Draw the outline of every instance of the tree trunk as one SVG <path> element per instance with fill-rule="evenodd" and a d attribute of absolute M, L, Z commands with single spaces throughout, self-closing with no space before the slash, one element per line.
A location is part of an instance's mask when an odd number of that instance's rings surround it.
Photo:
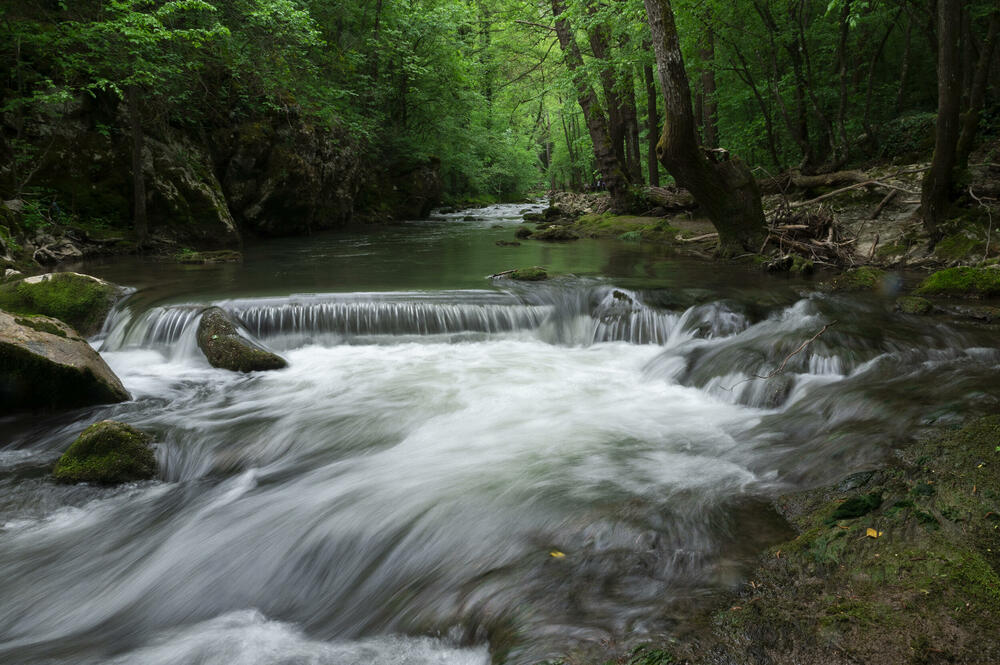
<path fill-rule="evenodd" d="M 627 211 L 630 206 L 630 194 L 627 180 L 617 156 L 608 128 L 608 123 L 595 92 L 588 82 L 581 54 L 568 21 L 561 17 L 564 10 L 562 0 L 551 0 L 557 36 L 567 64 L 572 76 L 579 103 L 583 112 L 593 146 L 598 169 L 601 173 L 612 199 L 612 206 L 615 211 Z"/>
<path fill-rule="evenodd" d="M 629 173 L 625 141 L 626 137 L 625 117 L 622 100 L 615 86 L 615 73 L 612 62 L 609 32 L 606 26 L 598 24 L 591 27 L 587 32 L 593 55 L 600 63 L 600 69 L 599 76 L 604 94 L 607 108 L 607 123 L 608 133 L 615 156 L 618 160 L 620 169 L 627 178 Z M 588 11 L 592 16 L 597 12 L 593 4 L 589 2 Z"/>
<path fill-rule="evenodd" d="M 637 184 L 642 184 L 641 154 L 635 90 L 633 77 L 629 75 L 629 84 L 621 96 L 622 102 L 622 115 L 625 131 L 626 163 L 628 175 L 631 182 Z"/>
<path fill-rule="evenodd" d="M 709 148 L 719 148 L 719 143 L 717 119 L 718 115 L 718 105 L 716 101 L 716 82 L 714 64 L 715 51 L 714 44 L 714 32 L 710 29 L 706 31 L 705 42 L 700 54 L 703 61 L 703 69 L 701 75 L 701 85 L 703 97 L 703 137 L 704 145 Z"/>
<path fill-rule="evenodd" d="M 994 11 L 990 19 L 988 34 L 981 51 L 979 61 L 976 67 L 971 89 L 968 93 L 968 107 L 961 119 L 961 131 L 957 146 L 957 165 L 960 171 L 968 168 L 968 161 L 979 125 L 980 113 L 984 100 L 987 86 L 990 67 L 996 47 L 1000 30 L 1000 11 Z M 971 64 L 966 64 L 971 69 Z"/>
<path fill-rule="evenodd" d="M 126 90 L 126 99 L 132 135 L 132 157 L 133 203 L 133 220 L 139 249 L 143 249 L 148 241 L 148 228 L 145 187 L 142 164 L 142 156 L 144 145 L 144 137 L 138 97 L 138 90 L 134 85 Z"/>
<path fill-rule="evenodd" d="M 961 0 L 938 0 L 938 43 L 937 47 L 938 107 L 935 130 L 935 147 L 931 165 L 922 183 L 921 210 L 925 228 L 933 240 L 941 239 L 941 224 L 944 220 L 949 206 L 953 184 L 953 174 L 957 156 L 957 144 L 959 136 L 959 109 L 961 98 L 961 70 L 959 42 L 959 34 L 961 27 Z"/>
<path fill-rule="evenodd" d="M 652 188 L 660 186 L 659 173 L 659 165 L 656 153 L 659 125 L 656 96 L 656 91 L 652 66 L 646 63 L 643 67 L 647 98 L 647 130 L 648 134 L 647 161 L 649 183 Z"/>
<path fill-rule="evenodd" d="M 906 28 L 904 49 L 902 59 L 895 105 L 897 115 L 901 114 L 903 109 L 912 53 L 912 28 L 914 20 L 912 13 L 908 12 L 908 16 Z"/>
<path fill-rule="evenodd" d="M 670 0 L 645 0 L 665 105 L 665 122 L 657 150 L 659 159 L 680 185 L 690 192 L 719 232 L 720 254 L 724 256 L 759 251 L 766 233 L 766 228 L 760 194 L 756 182 L 746 165 L 736 158 L 716 163 L 709 160 L 698 145 L 692 108 L 689 82 L 684 66 Z"/>

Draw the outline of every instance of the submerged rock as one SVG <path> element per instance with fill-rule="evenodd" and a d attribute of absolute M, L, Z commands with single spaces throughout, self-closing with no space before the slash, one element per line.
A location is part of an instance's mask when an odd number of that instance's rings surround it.
<path fill-rule="evenodd" d="M 85 482 L 109 484 L 148 479 L 154 477 L 157 469 L 155 457 L 149 444 L 152 440 L 150 436 L 124 423 L 108 420 L 104 420 L 86 428 L 60 458 L 53 471 L 53 476 L 59 481 L 72 483 Z"/>
<path fill-rule="evenodd" d="M 542 281 L 548 279 L 548 273 L 544 268 L 538 267 L 529 267 L 525 268 L 516 269 L 510 273 L 510 278 L 519 281 Z"/>
<path fill-rule="evenodd" d="M 43 316 L 17 316 L 0 311 L 0 414 L 23 410 L 49 408 L 69 408 L 97 404 L 127 401 L 130 396 L 120 381 L 93 348 L 78 336 L 77 332 L 59 320 Z"/>
<path fill-rule="evenodd" d="M 897 308 L 902 312 L 907 314 L 920 315 L 929 314 L 933 309 L 932 303 L 927 299 L 917 296 L 904 296 L 897 299 L 896 304 Z"/>
<path fill-rule="evenodd" d="M 279 369 L 286 367 L 288 362 L 249 339 L 239 334 L 236 324 L 225 311 L 217 307 L 213 307 L 206 310 L 203 314 L 197 330 L 197 344 L 213 367 L 243 372 L 259 371 Z"/>
<path fill-rule="evenodd" d="M 516 238 L 521 239 L 525 239 L 531 237 L 533 234 L 532 229 L 522 226 L 516 229 L 514 234 Z"/>
<path fill-rule="evenodd" d="M 68 324 L 84 336 L 91 336 L 99 331 L 104 320 L 115 302 L 124 293 L 121 287 L 89 275 L 71 272 L 45 274 L 22 279 L 0 285 L 0 308 L 16 314 L 39 315 L 55 317 Z"/>

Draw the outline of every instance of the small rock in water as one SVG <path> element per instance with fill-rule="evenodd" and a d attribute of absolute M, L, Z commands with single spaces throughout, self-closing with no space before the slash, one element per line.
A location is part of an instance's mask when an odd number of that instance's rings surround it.
<path fill-rule="evenodd" d="M 149 444 L 152 440 L 150 436 L 124 423 L 106 420 L 92 425 L 83 431 L 60 458 L 53 471 L 53 475 L 57 480 L 70 483 L 87 482 L 111 484 L 154 478 L 157 469 L 155 457 Z"/>
<path fill-rule="evenodd" d="M 249 339 L 240 335 L 234 322 L 225 311 L 217 307 L 211 307 L 204 312 L 197 331 L 197 344 L 213 367 L 243 372 L 259 371 L 279 369 L 286 367 L 288 362 Z"/>
<path fill-rule="evenodd" d="M 514 241 L 498 240 L 495 244 L 502 247 L 512 247 L 521 246 L 521 242 Z"/>

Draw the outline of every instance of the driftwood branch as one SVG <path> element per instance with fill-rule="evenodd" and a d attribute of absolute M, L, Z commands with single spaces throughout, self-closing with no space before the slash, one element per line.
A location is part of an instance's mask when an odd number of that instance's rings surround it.
<path fill-rule="evenodd" d="M 717 232 L 713 232 L 689 238 L 685 238 L 679 235 L 675 239 L 679 242 L 690 243 L 713 239 L 717 239 L 719 234 Z"/>
<path fill-rule="evenodd" d="M 988 231 L 983 261 L 987 261 L 989 254 L 989 249 L 991 241 L 992 228 L 993 222 L 991 209 L 988 205 L 984 203 L 982 199 L 976 195 L 971 186 L 968 189 L 970 195 L 977 203 L 980 207 L 986 210 L 989 221 Z"/>
<path fill-rule="evenodd" d="M 730 391 L 740 384 L 757 379 L 762 379 L 767 380 L 784 373 L 786 365 L 790 359 L 801 352 L 822 335 L 831 327 L 836 325 L 837 321 L 836 320 L 824 325 L 816 334 L 801 344 L 793 351 L 785 357 L 779 367 L 764 375 L 759 375 L 755 374 L 739 382 L 728 388 L 723 388 Z"/>

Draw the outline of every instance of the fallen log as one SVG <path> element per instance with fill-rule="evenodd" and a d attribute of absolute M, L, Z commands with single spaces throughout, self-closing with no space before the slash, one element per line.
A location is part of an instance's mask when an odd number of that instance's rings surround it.
<path fill-rule="evenodd" d="M 663 187 L 649 187 L 646 192 L 648 200 L 652 203 L 667 210 L 672 212 L 689 210 L 696 208 L 697 204 L 691 194 L 685 190 L 681 189 L 671 189 Z"/>

